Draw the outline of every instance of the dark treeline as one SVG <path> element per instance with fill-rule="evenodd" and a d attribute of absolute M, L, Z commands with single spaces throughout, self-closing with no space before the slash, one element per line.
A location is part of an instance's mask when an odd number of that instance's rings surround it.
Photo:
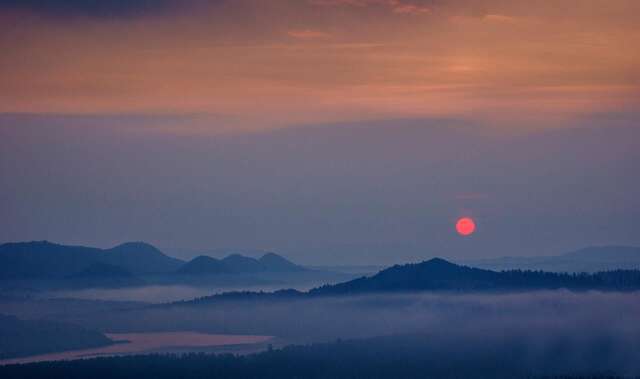
<path fill-rule="evenodd" d="M 109 345 L 114 342 L 98 331 L 97 331 L 70 324 L 44 320 L 21 320 L 15 317 L 0 314 L 0 359 L 14 358 L 60 351 L 98 347 Z"/>
<path fill-rule="evenodd" d="M 228 378 L 383 378 L 485 378 L 490 379 L 544 378 L 620 378 L 617 372 L 611 372 L 606 363 L 594 361 L 568 364 L 566 358 L 570 352 L 563 352 L 560 345 L 553 353 L 536 358 L 520 345 L 488 346 L 484 349 L 474 349 L 472 354 L 465 346 L 461 346 L 458 353 L 440 352 L 436 343 L 427 343 L 415 336 L 400 338 L 383 337 L 361 341 L 342 341 L 304 346 L 291 346 L 281 349 L 243 356 L 227 354 L 221 355 L 196 354 L 174 355 L 146 355 L 38 363 L 0 367 L 1 378 L 98 379 Z"/>

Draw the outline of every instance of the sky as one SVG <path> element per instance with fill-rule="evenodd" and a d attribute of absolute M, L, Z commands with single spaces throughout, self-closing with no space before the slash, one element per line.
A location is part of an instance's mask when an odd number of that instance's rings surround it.
<path fill-rule="evenodd" d="M 311 264 L 389 264 L 430 258 L 468 258 L 556 254 L 594 244 L 640 244 L 640 179 L 636 172 L 640 157 L 640 26 L 640 2 L 629 0 L 533 1 L 395 0 L 226 0 L 34 1 L 0 0 L 0 229 L 0 242 L 47 239 L 55 242 L 108 247 L 124 241 L 143 240 L 174 252 L 227 248 L 276 250 L 296 261 Z M 462 238 L 454 232 L 457 218 L 470 215 L 477 223 L 476 234 Z"/>

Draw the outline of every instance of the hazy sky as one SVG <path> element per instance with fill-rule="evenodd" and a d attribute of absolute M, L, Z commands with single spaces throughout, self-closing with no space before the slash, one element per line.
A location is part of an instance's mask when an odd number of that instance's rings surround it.
<path fill-rule="evenodd" d="M 109 246 L 126 240 L 144 240 L 161 247 L 205 250 L 226 247 L 277 250 L 303 263 L 394 263 L 436 256 L 467 258 L 558 253 L 592 244 L 640 244 L 640 125 L 640 1 L 624 1 L 305 0 L 125 1 L 0 0 L 0 242 L 39 239 L 67 243 Z M 479 230 L 470 238 L 456 236 L 453 226 L 457 217 L 474 216 Z"/>

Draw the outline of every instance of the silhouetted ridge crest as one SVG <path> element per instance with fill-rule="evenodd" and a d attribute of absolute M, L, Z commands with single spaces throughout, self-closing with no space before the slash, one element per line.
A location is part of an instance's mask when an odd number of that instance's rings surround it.
<path fill-rule="evenodd" d="M 149 250 L 160 251 L 152 245 L 148 243 L 141 241 L 131 241 L 129 242 L 125 242 L 115 246 L 111 249 L 131 248 L 132 249 L 147 249 Z"/>
<path fill-rule="evenodd" d="M 238 254 L 232 254 L 222 259 L 222 261 L 231 271 L 239 273 L 250 273 L 261 272 L 266 271 L 265 268 L 258 260 Z"/>
<path fill-rule="evenodd" d="M 173 272 L 184 262 L 167 256 L 151 245 L 141 242 L 125 243 L 109 249 L 103 249 L 80 246 L 70 246 L 57 244 L 46 241 L 32 241 L 34 242 L 10 243 L 0 245 L 0 279 L 62 278 L 82 271 L 99 263 L 120 267 L 134 274 Z"/>
<path fill-rule="evenodd" d="M 194 275 L 219 274 L 238 274 L 292 272 L 298 272 L 305 271 L 306 269 L 293 263 L 282 257 L 274 253 L 267 253 L 258 259 L 244 256 L 240 254 L 232 254 L 222 259 L 217 259 L 207 256 L 200 256 L 193 259 L 185 264 L 177 271 L 179 274 Z"/>

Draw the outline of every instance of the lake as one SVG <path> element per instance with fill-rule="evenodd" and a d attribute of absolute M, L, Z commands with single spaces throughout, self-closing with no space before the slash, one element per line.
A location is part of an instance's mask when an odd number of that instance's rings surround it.
<path fill-rule="evenodd" d="M 269 336 L 243 335 L 221 335 L 192 332 L 160 332 L 156 333 L 109 333 L 105 335 L 115 341 L 123 341 L 118 343 L 104 347 L 51 353 L 19 358 L 0 360 L 0 365 L 62 360 L 68 360 L 92 358 L 105 356 L 170 352 L 209 351 L 213 348 L 228 348 L 233 351 L 244 353 L 263 350 L 267 346 L 263 345 L 273 338 Z"/>

